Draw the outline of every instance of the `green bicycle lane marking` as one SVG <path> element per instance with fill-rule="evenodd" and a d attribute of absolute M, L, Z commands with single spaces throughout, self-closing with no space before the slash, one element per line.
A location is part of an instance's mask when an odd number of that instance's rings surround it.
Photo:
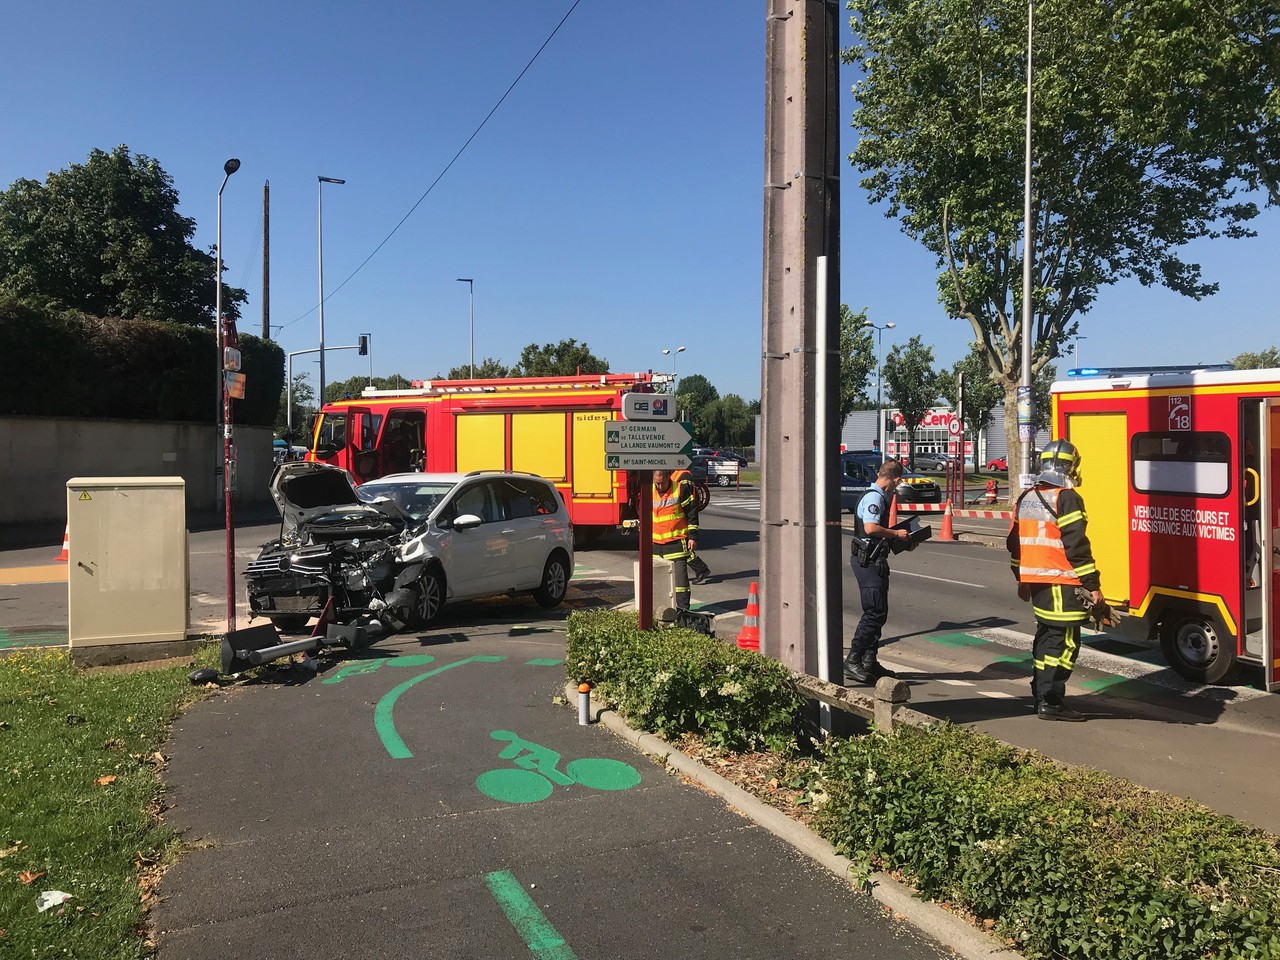
<path fill-rule="evenodd" d="M 575 953 L 525 891 L 522 884 L 508 871 L 496 871 L 486 875 L 486 884 L 509 921 L 516 929 L 533 955 L 541 960 L 577 960 Z"/>
<path fill-rule="evenodd" d="M 412 758 L 413 754 L 396 731 L 393 716 L 394 706 L 399 697 L 409 689 L 422 681 L 451 669 L 471 663 L 496 663 L 506 660 L 506 656 L 477 655 L 444 665 L 411 678 L 393 688 L 379 700 L 375 708 L 374 724 L 381 740 L 390 755 L 396 759 Z"/>
<path fill-rule="evenodd" d="M 7 629 L 0 629 L 0 649 L 15 647 L 34 646 L 53 646 L 64 645 L 69 642 L 67 632 L 58 630 L 46 631 L 37 630 L 28 632 L 17 632 Z"/>

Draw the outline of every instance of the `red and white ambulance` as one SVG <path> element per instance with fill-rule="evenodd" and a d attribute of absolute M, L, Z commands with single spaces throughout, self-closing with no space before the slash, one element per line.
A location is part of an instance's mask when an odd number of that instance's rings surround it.
<path fill-rule="evenodd" d="M 1218 683 L 1240 662 L 1261 665 L 1267 690 L 1280 690 L 1280 454 L 1280 369 L 1151 368 L 1103 370 L 1101 376 L 1057 382 L 1052 386 L 1054 435 L 1070 440 L 1081 451 L 1083 480 L 1080 486 L 1089 517 L 1088 531 L 1101 577 L 1102 593 L 1121 616 L 1120 630 L 1159 639 L 1167 661 L 1185 678 L 1204 683 Z"/>

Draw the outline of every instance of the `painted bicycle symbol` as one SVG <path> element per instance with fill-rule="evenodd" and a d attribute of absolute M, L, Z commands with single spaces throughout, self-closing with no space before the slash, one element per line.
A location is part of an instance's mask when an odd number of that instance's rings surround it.
<path fill-rule="evenodd" d="M 581 758 L 570 761 L 560 770 L 561 756 L 558 752 L 524 739 L 514 732 L 496 729 L 489 734 L 493 740 L 508 742 L 498 755 L 501 759 L 513 761 L 514 768 L 493 769 L 480 774 L 476 780 L 476 787 L 492 800 L 508 803 L 532 803 L 546 799 L 552 794 L 556 785 L 567 787 L 576 784 L 593 789 L 612 791 L 630 789 L 640 782 L 639 772 L 626 763 L 605 758 Z"/>

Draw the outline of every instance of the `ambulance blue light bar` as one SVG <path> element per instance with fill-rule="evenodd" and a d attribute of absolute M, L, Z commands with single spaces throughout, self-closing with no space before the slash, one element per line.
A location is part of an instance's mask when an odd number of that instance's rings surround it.
<path fill-rule="evenodd" d="M 1073 368 L 1067 371 L 1068 378 L 1097 376 L 1108 377 L 1184 374 L 1190 373 L 1233 370 L 1233 365 L 1225 363 L 1217 364 L 1174 365 L 1141 367 Z"/>

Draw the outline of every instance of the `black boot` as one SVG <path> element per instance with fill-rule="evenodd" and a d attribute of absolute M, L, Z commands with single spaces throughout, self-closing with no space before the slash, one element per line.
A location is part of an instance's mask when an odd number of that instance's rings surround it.
<path fill-rule="evenodd" d="M 1037 707 L 1037 716 L 1043 720 L 1075 722 L 1082 722 L 1086 721 L 1086 716 L 1072 709 L 1064 704 L 1043 702 Z"/>

